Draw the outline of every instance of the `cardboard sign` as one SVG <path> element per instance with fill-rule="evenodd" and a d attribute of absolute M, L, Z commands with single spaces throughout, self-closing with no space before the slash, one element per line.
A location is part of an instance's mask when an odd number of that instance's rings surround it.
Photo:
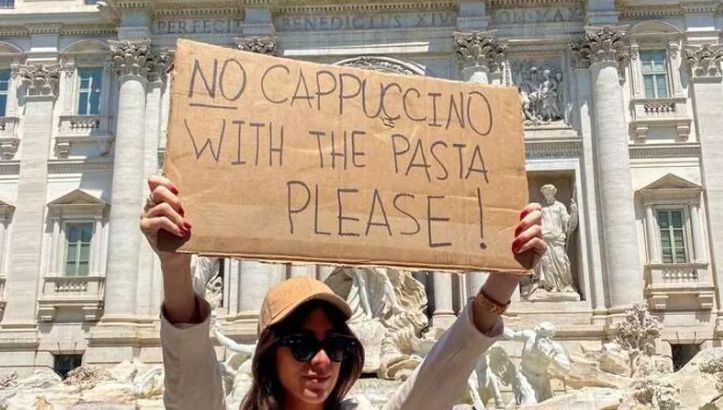
<path fill-rule="evenodd" d="M 170 247 L 181 245 L 179 251 L 215 255 L 230 255 L 265 260 L 396 266 L 440 270 L 486 270 L 522 272 L 526 261 L 517 262 L 510 249 L 520 211 L 528 201 L 520 101 L 515 89 L 309 63 L 255 54 L 179 39 L 175 60 L 165 167 L 165 175 L 178 186 L 188 219 L 194 224 L 192 235 L 186 243 L 165 244 Z"/>

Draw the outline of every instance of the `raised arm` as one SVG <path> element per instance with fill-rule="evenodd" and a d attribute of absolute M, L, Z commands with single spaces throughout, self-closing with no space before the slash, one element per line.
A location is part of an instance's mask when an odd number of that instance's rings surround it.
<path fill-rule="evenodd" d="M 481 298 L 485 298 L 500 306 L 507 305 L 522 276 L 508 273 L 491 273 L 477 296 L 470 301 L 454 323 L 435 344 L 423 362 L 396 392 L 383 409 L 388 410 L 437 409 L 449 409 L 460 399 L 467 385 L 467 380 L 481 354 L 485 352 L 503 332 L 503 323 L 499 316 L 489 309 L 489 305 L 481 302 Z M 541 217 L 539 204 L 530 204 L 521 212 L 521 220 L 516 230 L 516 236 L 512 245 L 512 251 L 519 255 L 530 256 L 529 260 L 534 262 L 545 250 L 545 243 L 540 239 L 541 231 L 540 227 Z"/>
<path fill-rule="evenodd" d="M 160 251 L 158 245 L 159 231 L 163 230 L 180 237 L 189 235 L 192 224 L 183 217 L 185 213 L 178 195 L 178 190 L 169 179 L 161 177 L 153 177 L 148 180 L 150 193 L 141 216 L 140 227 L 152 248 L 159 257 L 163 276 L 163 302 L 161 308 L 161 341 L 165 379 L 164 403 L 165 408 L 174 410 L 199 409 L 221 410 L 225 408 L 221 376 L 213 346 L 209 337 L 210 315 L 210 307 L 207 302 L 194 293 L 191 271 L 191 255 Z"/>

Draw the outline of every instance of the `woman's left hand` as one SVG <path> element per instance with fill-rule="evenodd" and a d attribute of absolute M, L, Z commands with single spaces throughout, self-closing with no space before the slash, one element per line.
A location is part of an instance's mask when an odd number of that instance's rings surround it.
<path fill-rule="evenodd" d="M 546 250 L 546 245 L 542 239 L 541 220 L 542 222 L 541 205 L 536 203 L 530 203 L 520 213 L 520 220 L 515 230 L 515 237 L 512 242 L 511 249 L 518 259 L 527 261 L 531 264 L 530 269 L 534 266 Z M 525 275 L 508 272 L 491 272 L 482 289 L 485 295 L 500 304 L 505 304 L 509 302 L 512 295 Z M 475 321 L 479 329 L 484 332 L 490 329 L 496 321 L 496 316 L 486 311 L 475 312 Z"/>

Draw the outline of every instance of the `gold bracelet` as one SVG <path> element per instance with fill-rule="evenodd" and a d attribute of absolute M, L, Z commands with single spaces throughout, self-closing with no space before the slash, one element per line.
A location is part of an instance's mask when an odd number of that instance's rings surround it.
<path fill-rule="evenodd" d="M 480 289 L 479 293 L 475 299 L 475 303 L 479 304 L 480 307 L 493 313 L 499 316 L 504 314 L 511 303 L 509 300 L 505 305 L 500 303 L 488 296 Z"/>

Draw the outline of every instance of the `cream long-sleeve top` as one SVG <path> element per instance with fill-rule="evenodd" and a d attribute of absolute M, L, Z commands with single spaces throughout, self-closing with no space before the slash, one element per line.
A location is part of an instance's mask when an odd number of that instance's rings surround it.
<path fill-rule="evenodd" d="M 503 324 L 500 318 L 487 336 L 481 333 L 473 323 L 471 303 L 468 303 L 464 310 L 433 347 L 424 360 L 398 389 L 384 406 L 382 410 L 448 410 L 460 399 L 467 386 L 467 380 L 481 354 L 487 350 L 502 332 Z M 172 324 L 161 314 L 161 341 L 165 373 L 164 403 L 166 408 L 172 410 L 226 410 L 221 372 L 209 333 L 210 323 L 210 308 L 207 302 L 199 297 L 203 322 L 195 324 Z M 376 410 L 365 400 L 352 397 L 344 400 L 342 410 Z"/>

